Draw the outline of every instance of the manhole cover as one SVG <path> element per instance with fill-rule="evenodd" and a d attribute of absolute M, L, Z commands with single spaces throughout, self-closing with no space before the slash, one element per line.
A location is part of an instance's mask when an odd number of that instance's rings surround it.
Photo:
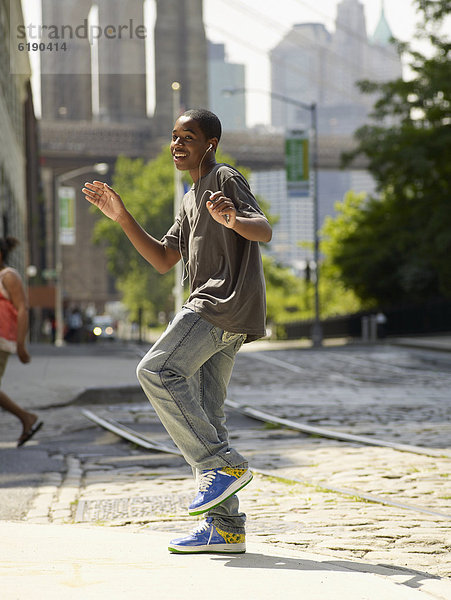
<path fill-rule="evenodd" d="M 132 522 L 140 522 L 153 520 L 157 517 L 165 516 L 186 515 L 188 506 L 192 500 L 192 495 L 184 494 L 172 494 L 170 495 L 142 496 L 136 497 L 114 498 L 108 498 L 97 500 L 80 500 L 77 506 L 75 517 L 75 522 L 121 521 Z"/>

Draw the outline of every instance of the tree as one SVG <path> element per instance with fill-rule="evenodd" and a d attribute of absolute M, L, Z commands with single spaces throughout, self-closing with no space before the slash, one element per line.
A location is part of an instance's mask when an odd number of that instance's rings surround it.
<path fill-rule="evenodd" d="M 450 40 L 440 32 L 439 26 L 451 9 L 450 0 L 433 1 L 415 0 L 422 19 L 419 31 L 429 42 L 433 49 L 432 56 L 426 56 L 405 44 L 399 44 L 400 49 L 410 56 L 413 76 L 408 82 L 401 79 L 386 83 L 360 82 L 361 91 L 380 94 L 371 115 L 376 121 L 359 129 L 356 134 L 358 145 L 356 151 L 344 157 L 347 164 L 358 154 L 364 154 L 368 158 L 370 171 L 375 178 L 380 196 L 364 202 L 355 198 L 347 198 L 338 219 L 342 225 L 348 220 L 340 242 L 328 247 L 334 252 L 330 259 L 338 270 L 346 286 L 351 288 L 365 301 L 389 304 L 425 300 L 436 297 L 451 297 L 451 161 L 451 85 Z M 326 229 L 330 237 L 332 226 L 330 222 Z"/>
<path fill-rule="evenodd" d="M 116 279 L 116 285 L 122 294 L 124 303 L 127 307 L 133 320 L 138 320 L 138 312 L 141 308 L 145 322 L 156 322 L 159 311 L 170 312 L 170 297 L 174 278 L 172 272 L 162 276 L 152 269 L 133 247 L 118 225 L 112 221 L 100 216 L 94 230 L 94 242 L 106 241 L 106 252 L 109 270 Z M 163 236 L 169 228 L 173 219 L 172 205 L 173 201 L 173 169 L 169 148 L 163 150 L 157 158 L 145 164 L 142 159 L 131 159 L 120 156 L 116 162 L 112 185 L 121 196 L 126 206 L 141 225 L 155 237 Z"/>
<path fill-rule="evenodd" d="M 322 232 L 323 241 L 321 246 L 326 258 L 321 270 L 322 278 L 341 281 L 345 289 L 353 290 L 362 301 L 362 308 L 374 305 L 376 300 L 383 298 L 382 303 L 390 303 L 399 296 L 399 287 L 397 279 L 397 264 L 403 252 L 395 252 L 391 240 L 399 229 L 398 224 L 391 219 L 386 218 L 387 209 L 384 203 L 379 200 L 367 200 L 364 195 L 348 191 L 342 203 L 336 205 L 337 216 L 326 218 Z"/>
<path fill-rule="evenodd" d="M 279 264 L 270 256 L 263 254 L 263 265 L 265 276 L 267 292 L 267 319 L 270 329 L 276 329 L 277 334 L 283 335 L 283 325 L 289 322 L 313 319 L 314 315 L 314 283 L 297 277 L 290 268 Z M 345 288 L 337 273 L 336 268 L 326 262 L 322 265 L 320 282 L 321 314 L 322 318 L 330 317 L 355 312 L 361 308 L 361 303 L 352 291 Z"/>

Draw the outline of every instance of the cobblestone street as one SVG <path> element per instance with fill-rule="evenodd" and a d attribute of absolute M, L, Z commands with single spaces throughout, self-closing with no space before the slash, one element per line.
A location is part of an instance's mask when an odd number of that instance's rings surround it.
<path fill-rule="evenodd" d="M 256 471 L 254 481 L 240 493 L 241 508 L 248 515 L 247 530 L 249 539 L 267 542 L 274 546 L 306 550 L 341 561 L 351 559 L 367 564 L 404 568 L 413 586 L 445 599 L 437 577 L 450 577 L 451 523 L 451 422 L 451 354 L 386 346 L 326 348 L 319 351 L 299 348 L 258 352 L 251 346 L 239 354 L 229 390 L 229 399 L 291 420 L 338 431 L 431 449 L 439 456 L 428 456 L 314 436 L 265 424 L 229 409 L 227 413 L 232 442 L 248 459 Z M 154 441 L 171 443 L 154 413 L 134 383 L 131 374 L 129 393 L 116 398 L 112 387 L 109 393 L 114 402 L 105 402 L 106 395 L 98 391 L 100 405 L 92 401 L 93 396 L 79 395 L 79 401 L 41 411 L 46 423 L 41 435 L 25 449 L 47 451 L 48 458 L 61 461 L 58 469 L 47 469 L 22 518 L 34 523 L 46 522 L 121 526 L 134 531 L 167 531 L 170 535 L 191 530 L 194 518 L 187 516 L 186 507 L 195 491 L 191 472 L 179 455 L 146 452 L 87 420 L 80 410 L 86 407 L 100 415 L 128 425 Z M 361 494 L 412 507 L 406 508 L 362 500 Z M 124 367 L 137 361 L 130 351 L 125 358 Z"/>

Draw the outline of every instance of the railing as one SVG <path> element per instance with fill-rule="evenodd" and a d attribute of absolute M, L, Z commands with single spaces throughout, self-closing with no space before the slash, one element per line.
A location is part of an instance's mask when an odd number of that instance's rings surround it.
<path fill-rule="evenodd" d="M 387 336 L 418 335 L 435 334 L 451 332 L 451 301 L 437 300 L 420 305 L 412 306 L 404 306 L 388 309 L 375 309 L 371 311 L 363 311 L 358 313 L 326 319 L 322 321 L 324 338 L 335 338 L 339 337 L 361 339 L 370 341 Z M 288 323 L 277 327 L 280 336 L 288 339 L 309 338 L 313 320 Z M 385 318 L 385 323 L 378 322 L 377 314 L 383 314 Z M 384 320 L 379 317 L 379 321 Z"/>

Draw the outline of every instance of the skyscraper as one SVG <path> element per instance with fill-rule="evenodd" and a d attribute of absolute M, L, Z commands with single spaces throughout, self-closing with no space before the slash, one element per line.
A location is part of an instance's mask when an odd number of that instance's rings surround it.
<path fill-rule="evenodd" d="M 377 81 L 385 81 L 391 79 L 400 75 L 399 66 L 399 58 L 394 47 L 391 43 L 393 36 L 385 15 L 384 0 L 381 0 L 381 11 L 379 20 L 375 30 L 370 39 L 370 50 L 368 59 L 370 71 L 374 76 Z"/>
<path fill-rule="evenodd" d="M 363 4 L 358 0 L 341 0 L 337 6 L 336 26 L 334 32 L 329 32 L 321 23 L 301 23 L 293 26 L 271 53 L 272 92 L 307 104 L 316 103 L 318 111 L 318 130 L 324 147 L 342 143 L 350 138 L 356 129 L 366 122 L 375 100 L 374 95 L 362 94 L 356 84 L 360 80 L 387 81 L 401 77 L 401 62 L 395 46 L 391 42 L 392 35 L 384 13 L 384 7 L 382 2 L 380 20 L 372 37 L 367 35 Z M 255 190 L 270 201 L 272 211 L 280 216 L 269 249 L 279 260 L 296 268 L 305 261 L 312 261 L 312 252 L 305 243 L 313 240 L 313 200 L 310 192 L 307 196 L 287 194 L 285 172 L 276 170 L 252 175 Z M 318 186 L 317 193 L 320 228 L 326 215 L 334 215 L 334 203 L 341 201 L 348 190 L 370 194 L 375 192 L 375 183 L 368 172 L 353 167 L 342 170 L 336 165 L 318 169 Z M 311 130 L 310 111 L 282 101 L 272 100 L 272 124 L 282 130 L 296 129 Z"/>
<path fill-rule="evenodd" d="M 358 0 L 341 0 L 337 7 L 336 25 L 335 32 L 329 33 L 323 25 L 318 23 L 303 23 L 295 25 L 271 52 L 272 90 L 281 94 L 307 103 L 316 102 L 318 106 L 320 132 L 328 134 L 348 135 L 365 122 L 375 98 L 361 93 L 356 84 L 359 80 L 387 81 L 401 76 L 401 62 L 395 46 L 390 43 L 392 35 L 385 17 L 383 3 L 379 23 L 372 37 L 367 36 L 363 3 Z M 309 117 L 306 112 L 278 101 L 272 101 L 272 125 L 283 128 L 307 126 Z"/>
<path fill-rule="evenodd" d="M 230 96 L 224 95 L 223 90 L 227 88 L 245 88 L 245 68 L 243 64 L 231 63 L 227 61 L 224 44 L 208 43 L 208 75 L 209 107 L 221 120 L 224 131 L 243 131 L 246 127 L 246 109 L 245 94 L 235 94 Z"/>
<path fill-rule="evenodd" d="M 270 53 L 271 71 L 271 87 L 274 92 L 308 104 L 314 102 L 321 105 L 325 103 L 327 91 L 326 70 L 329 60 L 327 55 L 330 51 L 330 44 L 331 36 L 322 23 L 301 23 L 294 25 L 281 41 Z M 309 115 L 305 110 L 273 98 L 271 105 L 272 124 L 278 127 L 305 126 L 309 123 Z"/>

